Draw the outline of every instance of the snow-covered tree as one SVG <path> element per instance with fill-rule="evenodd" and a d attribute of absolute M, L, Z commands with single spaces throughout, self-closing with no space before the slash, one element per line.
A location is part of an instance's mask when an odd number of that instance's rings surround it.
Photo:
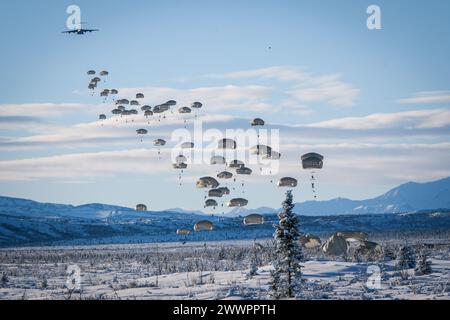
<path fill-rule="evenodd" d="M 247 277 L 251 278 L 252 277 L 256 275 L 257 275 L 258 267 L 257 246 L 256 248 L 255 243 L 253 246 L 252 253 L 250 259 L 249 272 L 247 273 Z"/>
<path fill-rule="evenodd" d="M 398 256 L 397 267 L 400 270 L 408 269 L 417 267 L 416 266 L 416 255 L 415 251 L 413 247 L 408 245 L 406 245 L 401 248 Z"/>
<path fill-rule="evenodd" d="M 271 281 L 270 286 L 274 299 L 295 297 L 300 290 L 302 273 L 301 272 L 301 263 L 303 260 L 303 254 L 301 245 L 299 240 L 300 236 L 299 227 L 299 220 L 297 216 L 293 211 L 294 206 L 292 192 L 290 189 L 286 194 L 286 199 L 283 203 L 283 210 L 278 214 L 279 222 L 275 227 L 275 232 L 274 236 L 276 243 L 276 260 L 273 262 L 274 270 L 271 274 Z"/>
<path fill-rule="evenodd" d="M 416 268 L 415 269 L 415 274 L 418 275 L 423 275 L 430 274 L 432 273 L 432 269 L 431 265 L 432 263 L 429 259 L 428 261 L 428 256 L 426 252 L 423 250 L 422 250 L 419 255 L 418 264 Z"/>

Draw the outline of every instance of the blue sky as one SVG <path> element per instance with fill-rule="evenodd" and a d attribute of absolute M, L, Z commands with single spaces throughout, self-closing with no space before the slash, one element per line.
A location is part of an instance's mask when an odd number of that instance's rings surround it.
<path fill-rule="evenodd" d="M 123 1 L 1 1 L 0 6 L 2 52 L 0 86 L 0 194 L 46 201 L 70 203 L 104 202 L 132 206 L 140 201 L 155 209 L 174 207 L 202 208 L 204 194 L 195 188 L 195 176 L 215 173 L 209 168 L 199 165 L 186 173 L 186 181 L 180 189 L 177 183 L 177 173 L 157 160 L 150 142 L 152 137 L 168 136 L 177 125 L 155 126 L 143 144 L 134 136 L 134 124 L 117 124 L 111 119 L 102 128 L 96 120 L 100 112 L 110 115 L 111 103 L 103 104 L 100 98 L 87 92 L 87 69 L 110 70 L 105 86 L 117 87 L 123 93 L 145 92 L 148 105 L 155 105 L 173 97 L 185 105 L 196 99 L 205 103 L 201 115 L 209 127 L 234 128 L 258 115 L 281 130 L 282 174 L 297 177 L 300 181 L 295 200 L 310 200 L 312 196 L 308 186 L 308 174 L 300 170 L 298 158 L 307 151 L 319 151 L 326 156 L 325 168 L 320 172 L 318 184 L 320 200 L 336 197 L 363 198 L 374 196 L 397 184 L 409 181 L 428 181 L 450 175 L 449 157 L 450 49 L 450 3 L 445 1 Z M 282 191 L 254 176 L 248 182 L 246 193 L 250 207 L 280 206 Z M 87 27 L 100 28 L 100 32 L 81 36 L 60 34 L 65 29 L 66 9 L 69 4 L 78 4 Z M 380 5 L 382 17 L 382 30 L 368 30 L 366 9 L 371 4 Z"/>

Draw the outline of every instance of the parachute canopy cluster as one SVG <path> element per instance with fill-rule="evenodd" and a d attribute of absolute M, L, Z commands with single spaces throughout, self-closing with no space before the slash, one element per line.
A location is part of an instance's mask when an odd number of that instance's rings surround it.
<path fill-rule="evenodd" d="M 105 70 L 100 71 L 90 70 L 86 73 L 89 77 L 88 89 L 92 90 L 92 96 L 96 91 L 105 104 L 111 98 L 113 107 L 110 112 L 117 123 L 121 118 L 123 122 L 134 121 L 139 114 L 145 116 L 148 125 L 154 118 L 159 122 L 163 121 L 166 117 L 172 114 L 184 120 L 185 127 L 188 119 L 193 112 L 197 118 L 197 112 L 204 107 L 201 102 L 196 101 L 187 106 L 173 107 L 177 106 L 177 100 L 170 100 L 152 106 L 146 103 L 146 94 L 139 92 L 127 97 L 119 97 L 119 90 L 112 88 L 100 88 L 101 84 L 105 85 L 109 72 Z M 215 166 L 216 172 L 207 174 L 197 180 L 196 185 L 197 189 L 204 189 L 204 207 L 214 209 L 219 206 L 227 206 L 231 208 L 238 208 L 247 206 L 249 202 L 245 197 L 234 195 L 228 199 L 224 199 L 236 191 L 237 179 L 242 187 L 242 194 L 245 194 L 245 181 L 246 177 L 254 174 L 254 170 L 245 162 L 235 158 L 230 160 L 219 154 L 211 157 L 209 162 L 211 166 Z M 258 143 L 249 149 L 250 153 L 261 159 L 270 160 L 277 160 L 281 159 L 281 153 L 270 146 L 259 143 L 261 127 L 266 125 L 266 121 L 259 117 L 251 120 L 250 125 L 256 128 L 258 135 Z M 301 164 L 303 169 L 312 171 L 311 176 L 311 185 L 316 198 L 315 183 L 315 171 L 323 168 L 324 157 L 317 153 L 308 153 L 301 156 Z M 195 148 L 195 144 L 190 141 L 184 141 L 180 146 L 180 153 L 174 160 L 172 164 L 173 169 L 179 172 L 180 186 L 182 173 L 188 168 L 189 159 L 186 153 Z M 330 249 L 344 247 L 344 243 L 340 239 L 347 243 L 351 239 L 344 234 L 336 234 L 334 239 L 323 246 L 335 253 L 342 249 Z M 234 139 L 224 138 L 217 141 L 217 149 L 221 152 L 238 149 L 238 144 Z M 257 225 L 264 224 L 264 217 L 257 214 L 251 214 L 244 218 L 243 225 Z M 298 180 L 294 177 L 283 177 L 278 180 L 278 187 L 294 188 L 298 186 Z M 214 229 L 213 223 L 207 220 L 196 223 L 194 227 L 194 231 L 210 231 Z M 307 247 L 315 247 L 320 245 L 320 239 L 311 235 L 303 237 L 302 244 Z M 154 147 L 156 147 L 160 156 L 162 147 L 166 146 L 167 141 L 161 137 L 152 141 Z M 151 128 L 140 128 L 135 131 L 142 143 L 145 136 L 150 133 Z M 178 235 L 188 235 L 191 230 L 182 228 L 177 230 Z M 147 206 L 140 204 L 136 206 L 136 211 L 147 211 Z M 107 113 L 103 113 L 97 117 L 102 122 L 107 120 Z M 354 235 L 361 242 L 367 241 L 367 239 L 358 238 Z M 332 244 L 335 242 L 342 246 Z"/>

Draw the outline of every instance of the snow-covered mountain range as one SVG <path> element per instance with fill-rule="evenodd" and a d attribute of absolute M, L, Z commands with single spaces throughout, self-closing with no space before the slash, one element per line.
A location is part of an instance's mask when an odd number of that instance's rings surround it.
<path fill-rule="evenodd" d="M 414 212 L 422 210 L 445 209 L 450 209 L 450 177 L 436 181 L 424 183 L 409 182 L 392 189 L 382 195 L 375 198 L 364 200 L 353 200 L 342 198 L 338 198 L 326 201 L 308 201 L 295 204 L 295 212 L 302 215 L 317 216 L 358 214 L 395 213 Z M 280 209 L 264 208 L 260 208 L 253 210 L 245 208 L 237 208 L 228 214 L 230 216 L 237 216 L 252 213 L 268 214 L 278 212 Z"/>
<path fill-rule="evenodd" d="M 0 246 L 78 244 L 156 242 L 185 240 L 176 234 L 177 228 L 187 228 L 192 230 L 194 224 L 200 220 L 205 219 L 205 214 L 199 211 L 189 211 L 178 209 L 159 211 L 138 212 L 131 208 L 102 204 L 89 204 L 77 206 L 36 202 L 29 200 L 6 197 L 0 197 Z M 438 181 L 427 183 L 407 183 L 391 190 L 383 195 L 373 199 L 357 201 L 339 198 L 334 200 L 297 203 L 294 210 L 301 216 L 302 231 L 324 234 L 342 230 L 382 231 L 393 232 L 401 230 L 450 230 L 450 177 Z M 217 216 L 207 216 L 215 225 L 215 232 L 195 233 L 188 236 L 189 240 L 198 240 L 249 239 L 269 237 L 273 235 L 273 224 L 277 221 L 276 210 L 271 208 L 248 209 L 240 208 L 223 217 Z M 258 213 L 266 215 L 266 223 L 261 226 L 251 226 L 243 227 L 242 216 L 248 213 Z"/>

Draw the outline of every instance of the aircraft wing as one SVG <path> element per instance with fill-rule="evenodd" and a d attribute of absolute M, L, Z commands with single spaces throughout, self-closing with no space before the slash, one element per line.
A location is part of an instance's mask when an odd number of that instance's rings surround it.
<path fill-rule="evenodd" d="M 61 33 L 68 33 L 68 34 L 72 33 L 76 33 L 78 31 L 76 30 L 70 30 L 68 31 L 64 31 Z"/>
<path fill-rule="evenodd" d="M 99 29 L 83 29 L 84 32 L 90 32 L 99 31 Z"/>

